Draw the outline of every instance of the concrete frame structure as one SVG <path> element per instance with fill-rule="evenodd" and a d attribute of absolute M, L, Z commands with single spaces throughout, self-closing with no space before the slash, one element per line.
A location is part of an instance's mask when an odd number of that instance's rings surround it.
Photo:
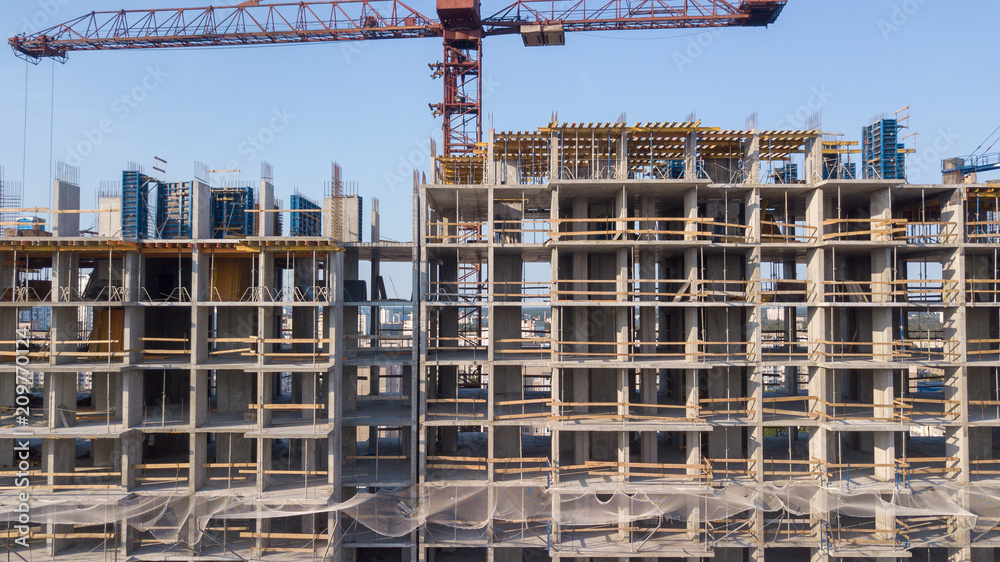
<path fill-rule="evenodd" d="M 140 532 L 126 515 L 97 525 L 53 522 L 33 528 L 32 555 L 55 559 L 412 560 L 764 560 L 891 559 L 992 560 L 1000 538 L 976 494 L 990 490 L 1000 455 L 1000 221 L 971 203 L 990 196 L 980 185 L 906 185 L 896 181 L 827 178 L 830 159 L 848 158 L 846 146 L 803 131 L 722 131 L 695 123 L 552 125 L 530 133 L 491 133 L 481 157 L 432 159 L 431 183 L 414 186 L 414 243 L 382 243 L 375 212 L 370 243 L 274 235 L 274 220 L 257 220 L 259 237 L 210 240 L 207 184 L 197 184 L 192 240 L 139 240 L 81 235 L 77 210 L 80 187 L 57 181 L 52 238 L 0 238 L 0 325 L 17 327 L 19 310 L 51 308 L 51 331 L 33 335 L 30 357 L 46 380 L 32 431 L 32 494 L 54 503 L 169 506 L 174 519 L 135 515 L 150 527 Z M 361 492 L 393 491 L 407 515 L 430 497 L 428 490 L 453 492 L 454 505 L 422 505 L 425 523 L 397 536 L 381 535 L 340 505 Z M 0 337 L 0 465 L 15 466 L 15 343 Z M 807 491 L 804 510 L 793 513 L 767 503 L 719 515 L 709 502 L 733 491 L 760 499 L 789 490 Z M 388 299 L 378 281 L 384 262 L 413 262 L 413 291 L 410 299 Z M 764 166 L 797 162 L 806 179 L 796 183 L 764 183 Z M 413 332 L 392 331 L 379 321 L 386 306 L 412 310 Z M 890 508 L 946 488 L 956 497 L 908 513 Z M 628 501 L 679 502 L 653 516 L 637 516 Z M 261 181 L 257 212 L 276 213 L 273 185 Z M 15 471 L 3 469 L 0 502 L 13 506 Z M 828 498 L 872 506 L 873 516 L 856 516 Z M 79 373 L 92 373 L 89 407 L 77 393 Z M 532 495 L 547 508 L 531 513 L 510 506 Z M 250 505 L 259 511 L 231 520 L 216 515 Z M 461 495 L 475 498 L 474 516 L 458 513 Z M 174 545 L 156 539 L 162 531 L 178 534 Z M 80 269 L 107 286 L 95 291 Z M 326 201 L 324 215 L 345 206 Z M 204 533 L 189 521 L 205 517 Z M 525 319 L 541 311 L 549 322 Z"/>
<path fill-rule="evenodd" d="M 155 505 L 154 509 L 116 511 L 102 508 L 101 524 L 33 523 L 28 549 L 13 543 L 18 531 L 8 529 L 6 546 L 12 557 L 76 560 L 280 559 L 284 560 L 353 559 L 368 546 L 397 546 L 396 560 L 414 558 L 412 540 L 390 540 L 361 532 L 321 508 L 329 501 L 347 500 L 361 487 L 407 487 L 416 480 L 415 402 L 412 398 L 416 357 L 411 333 L 380 333 L 379 308 L 389 306 L 416 312 L 415 295 L 397 300 L 380 292 L 380 263 L 416 261 L 415 244 L 380 241 L 377 215 L 372 215 L 372 243 L 343 240 L 341 236 L 293 237 L 275 235 L 275 220 L 257 220 L 258 235 L 236 239 L 211 239 L 209 185 L 194 181 L 192 239 L 142 240 L 80 235 L 80 186 L 57 181 L 51 238 L 0 238 L 2 268 L 0 322 L 11 331 L 1 344 L 0 389 L 4 391 L 0 451 L 4 508 L 14 510 L 19 491 L 30 490 L 34 504 L 121 506 L 129 503 Z M 24 428 L 16 425 L 17 378 L 14 364 L 19 311 L 50 308 L 52 328 L 30 332 L 29 371 L 44 375 L 44 392 Z M 307 515 L 207 521 L 204 534 L 190 523 L 234 497 L 296 506 Z M 16 440 L 31 441 L 29 488 L 18 487 Z M 266 218 L 290 210 L 275 208 L 274 186 L 266 179 L 260 185 L 257 212 Z M 371 294 L 344 292 L 363 285 L 364 263 L 375 280 Z M 117 212 L 121 205 L 105 197 L 102 215 Z M 92 382 L 88 392 L 79 381 L 85 372 Z"/>
<path fill-rule="evenodd" d="M 906 185 L 900 181 L 839 179 L 835 172 L 853 144 L 802 131 L 722 131 L 692 123 L 551 125 L 534 132 L 491 133 L 483 159 L 434 159 L 434 181 L 422 188 L 423 363 L 425 484 L 488 485 L 492 499 L 510 485 L 544 486 L 551 495 L 551 519 L 529 539 L 511 540 L 510 521 L 490 520 L 488 533 L 463 538 L 498 560 L 527 560 L 530 553 L 569 560 L 686 559 L 762 560 L 776 555 L 788 560 L 889 559 L 994 560 L 993 522 L 966 524 L 944 507 L 927 518 L 896 516 L 888 506 L 869 517 L 851 517 L 816 497 L 803 514 L 752 508 L 736 518 L 711 519 L 694 507 L 678 520 L 647 520 L 625 512 L 615 524 L 581 525 L 586 516 L 561 513 L 566 499 L 595 494 L 611 505 L 615 493 L 708 496 L 733 483 L 760 492 L 802 484 L 843 495 L 870 494 L 892 505 L 901 494 L 924 498 L 940 485 L 958 486 L 957 503 L 968 509 L 976 486 L 988 487 L 999 446 L 998 376 L 997 213 L 973 210 L 972 199 L 996 195 L 982 186 Z M 551 329 L 533 341 L 517 324 L 527 306 L 551 310 Z M 767 164 L 797 162 L 806 179 L 786 184 L 762 183 Z M 488 309 L 489 326 L 477 330 L 457 322 L 479 307 Z M 424 533 L 421 545 L 441 554 L 455 542 Z M 482 282 L 459 272 L 481 270 Z M 487 434 L 477 448 L 476 432 Z"/>

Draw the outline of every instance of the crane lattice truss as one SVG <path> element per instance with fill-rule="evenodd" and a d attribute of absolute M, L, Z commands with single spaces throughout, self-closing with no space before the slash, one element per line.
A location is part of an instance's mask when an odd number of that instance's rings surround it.
<path fill-rule="evenodd" d="M 444 79 L 443 101 L 431 105 L 432 112 L 443 119 L 443 153 L 447 156 L 473 156 L 482 137 L 481 72 L 482 41 L 485 36 L 520 34 L 526 46 L 563 45 L 565 32 L 716 27 L 736 26 L 759 27 L 775 22 L 786 0 L 520 0 L 483 19 L 478 0 L 437 0 L 437 18 L 426 16 L 397 0 L 345 0 L 265 4 L 252 0 L 231 7 L 126 10 L 90 13 L 34 34 L 15 36 L 8 41 L 17 54 L 34 62 L 44 57 L 65 60 L 71 51 L 177 47 L 225 46 L 436 37 L 443 39 L 444 60 L 431 66 L 434 76 Z"/>

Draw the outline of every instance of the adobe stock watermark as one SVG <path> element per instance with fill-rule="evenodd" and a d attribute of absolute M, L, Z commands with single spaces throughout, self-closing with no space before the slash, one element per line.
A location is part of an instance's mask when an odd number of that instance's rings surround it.
<path fill-rule="evenodd" d="M 834 93 L 826 88 L 825 83 L 818 86 L 813 86 L 810 90 L 805 102 L 799 106 L 792 112 L 788 112 L 777 121 L 776 126 L 777 129 L 805 129 L 810 118 L 818 112 L 830 99 L 834 97 Z"/>
<path fill-rule="evenodd" d="M 676 66 L 679 73 L 684 72 L 685 68 L 692 64 L 705 53 L 705 52 L 725 31 L 721 28 L 713 28 L 709 30 L 689 37 L 684 48 L 673 53 L 672 58 Z"/>
<path fill-rule="evenodd" d="M 24 35 L 31 35 L 59 24 L 63 22 L 57 18 L 63 7 L 71 5 L 72 0 L 35 0 L 38 10 L 29 17 L 22 18 L 20 33 Z M 235 6 L 244 0 L 226 0 L 214 2 L 216 7 L 231 6 Z"/>
<path fill-rule="evenodd" d="M 30 471 L 30 451 L 28 438 L 34 434 L 27 428 L 30 423 L 30 382 L 29 357 L 30 349 L 28 329 L 16 329 L 16 341 L 15 367 L 16 371 L 15 400 L 15 417 L 16 427 L 13 433 L 15 440 L 14 450 L 17 469 L 15 476 L 15 487 L 19 490 L 15 512 L 17 516 L 15 528 L 17 534 L 14 543 L 29 549 L 31 514 Z"/>
<path fill-rule="evenodd" d="M 150 97 L 151 93 L 158 89 L 169 75 L 158 66 L 154 67 L 147 66 L 145 75 L 135 87 L 112 100 L 109 108 L 111 113 L 118 119 L 107 118 L 101 119 L 96 126 L 82 131 L 81 138 L 67 147 L 64 161 L 71 166 L 78 166 L 111 136 L 117 130 L 118 124 L 128 119 L 137 108 Z"/>
<path fill-rule="evenodd" d="M 911 20 L 912 18 L 928 0 L 903 0 L 901 1 L 893 2 L 891 13 L 888 19 L 880 19 L 877 24 L 884 40 L 888 41 L 893 33 L 897 32 Z"/>
<path fill-rule="evenodd" d="M 273 108 L 272 115 L 267 126 L 261 128 L 254 134 L 248 135 L 245 141 L 241 143 L 238 150 L 241 156 L 247 161 L 252 161 L 269 145 L 274 142 L 276 136 L 287 128 L 291 122 L 295 119 L 295 115 L 290 113 L 286 107 L 281 109 Z"/>
<path fill-rule="evenodd" d="M 36 4 L 39 9 L 29 17 L 23 17 L 20 32 L 25 35 L 30 35 L 51 27 L 61 22 L 55 19 L 63 7 L 71 4 L 71 0 L 37 0 Z"/>
<path fill-rule="evenodd" d="M 267 125 L 250 134 L 239 144 L 237 151 L 242 158 L 242 162 L 252 162 L 274 142 L 280 133 L 286 130 L 295 119 L 296 115 L 290 112 L 287 107 L 273 109 Z M 241 165 L 241 159 L 235 159 L 228 162 L 226 167 L 230 169 L 239 169 Z"/>
<path fill-rule="evenodd" d="M 343 58 L 344 57 L 346 64 L 352 64 L 354 57 L 364 52 L 374 42 L 370 41 L 346 41 L 341 43 L 340 47 Z"/>
<path fill-rule="evenodd" d="M 432 140 L 441 147 L 442 131 L 439 129 L 432 132 L 422 140 L 415 140 L 413 149 L 405 156 L 399 156 L 396 170 L 389 170 L 384 173 L 384 178 L 391 192 L 412 182 L 412 170 L 421 169 L 428 164 L 431 154 L 431 146 Z"/>
<path fill-rule="evenodd" d="M 939 128 L 930 147 L 926 149 L 922 149 L 909 156 L 906 160 L 906 175 L 908 179 L 920 178 L 925 181 L 921 176 L 925 173 L 939 173 L 942 160 L 953 156 L 953 148 L 962 137 L 949 128 Z"/>

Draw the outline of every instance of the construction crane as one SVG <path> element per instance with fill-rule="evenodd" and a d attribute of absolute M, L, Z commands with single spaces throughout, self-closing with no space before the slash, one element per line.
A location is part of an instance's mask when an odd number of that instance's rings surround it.
<path fill-rule="evenodd" d="M 259 0 L 251 0 L 235 6 L 194 8 L 129 10 L 94 12 L 30 35 L 19 35 L 8 40 L 16 54 L 34 63 L 45 57 L 65 61 L 70 52 L 121 49 L 288 44 L 293 43 L 438 37 L 443 40 L 444 55 L 442 62 L 430 65 L 434 78 L 444 78 L 443 101 L 430 105 L 434 114 L 443 118 L 443 155 L 458 157 L 474 157 L 482 136 L 481 74 L 482 68 L 482 40 L 488 36 L 520 34 L 525 46 L 564 45 L 566 32 L 726 27 L 763 27 L 775 22 L 786 3 L 782 0 L 519 0 L 488 17 L 481 17 L 479 0 L 436 0 L 437 19 L 426 16 L 398 0 L 343 0 L 264 4 Z"/>
<path fill-rule="evenodd" d="M 438 37 L 443 41 L 443 61 L 430 65 L 433 78 L 444 78 L 443 100 L 430 106 L 435 116 L 442 116 L 443 156 L 456 159 L 481 158 L 479 148 L 482 138 L 482 41 L 487 36 L 520 34 L 525 46 L 564 45 L 566 32 L 730 27 L 764 27 L 775 22 L 787 1 L 781 0 L 518 0 L 488 17 L 482 18 L 479 0 L 436 0 L 437 19 L 422 14 L 399 0 L 342 0 L 263 4 L 258 0 L 252 0 L 228 7 L 129 10 L 94 12 L 34 34 L 17 36 L 8 40 L 16 54 L 34 63 L 46 57 L 64 61 L 71 51 L 286 44 L 316 42 Z M 475 281 L 477 290 L 482 288 L 482 271 L 479 264 L 465 264 L 459 269 L 460 282 Z M 476 306 L 459 320 L 472 320 L 477 333 L 482 327 L 482 309 Z M 479 225 L 461 229 L 475 240 L 481 234 Z"/>
<path fill-rule="evenodd" d="M 1000 141 L 1000 137 L 993 138 L 1000 130 L 998 125 L 990 134 L 969 156 L 950 158 L 942 160 L 942 173 L 944 183 L 949 184 L 965 183 L 970 181 L 974 184 L 977 180 L 975 173 L 991 171 L 1000 169 L 1000 153 L 991 153 L 992 148 Z M 981 153 L 980 151 L 992 138 L 993 142 Z"/>
<path fill-rule="evenodd" d="M 942 173 L 944 177 L 944 183 L 964 183 L 968 177 L 981 172 L 1000 170 L 1000 153 L 990 153 L 988 154 L 972 155 L 963 157 L 946 159 L 942 161 Z"/>

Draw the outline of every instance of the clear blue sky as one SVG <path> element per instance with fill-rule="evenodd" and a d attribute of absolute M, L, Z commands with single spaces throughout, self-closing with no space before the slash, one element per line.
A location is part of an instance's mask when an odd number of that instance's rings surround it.
<path fill-rule="evenodd" d="M 0 160 L 8 179 L 19 179 L 25 166 L 26 204 L 48 204 L 49 158 L 79 163 L 87 206 L 101 180 L 117 180 L 130 159 L 151 167 L 154 154 L 168 160 L 168 179 L 190 180 L 195 159 L 213 168 L 240 167 L 243 179 L 258 180 L 261 159 L 274 165 L 278 196 L 287 198 L 294 188 L 319 198 L 333 159 L 344 165 L 346 179 L 359 181 L 361 195 L 381 199 L 383 235 L 396 240 L 410 240 L 410 168 L 427 171 L 426 139 L 441 130 L 426 104 L 441 100 L 442 82 L 430 79 L 427 64 L 439 60 L 442 46 L 436 39 L 401 40 L 256 48 L 220 48 L 73 53 L 65 66 L 46 61 L 30 68 L 8 50 L 0 56 Z M 995 25 L 1000 21 L 1000 4 L 994 1 L 892 0 L 790 0 L 779 21 L 768 29 L 734 29 L 697 33 L 688 30 L 567 34 L 565 47 L 524 48 L 518 36 L 488 38 L 484 50 L 487 124 L 499 130 L 528 130 L 545 124 L 554 110 L 563 121 L 613 121 L 624 111 L 629 122 L 681 120 L 693 110 L 705 125 L 743 129 L 746 116 L 757 110 L 760 128 L 798 128 L 811 103 L 821 112 L 823 129 L 856 140 L 871 116 L 911 105 L 910 132 L 919 132 L 910 169 L 912 183 L 938 182 L 940 158 L 971 153 L 1000 123 L 997 110 L 998 74 L 993 66 Z M 183 0 L 28 0 L 6 3 L 0 21 L 3 37 L 62 22 L 92 10 L 195 6 L 202 2 Z M 121 100 L 144 84 L 141 101 L 130 106 Z M 483 0 L 483 14 L 492 14 L 507 3 Z M 417 0 L 411 6 L 433 16 L 433 2 Z M 26 155 L 23 149 L 25 92 L 28 98 Z M 246 140 L 253 135 L 269 142 L 257 151 Z M 114 129 L 92 143 L 103 120 Z M 274 124 L 281 131 L 263 132 Z"/>

